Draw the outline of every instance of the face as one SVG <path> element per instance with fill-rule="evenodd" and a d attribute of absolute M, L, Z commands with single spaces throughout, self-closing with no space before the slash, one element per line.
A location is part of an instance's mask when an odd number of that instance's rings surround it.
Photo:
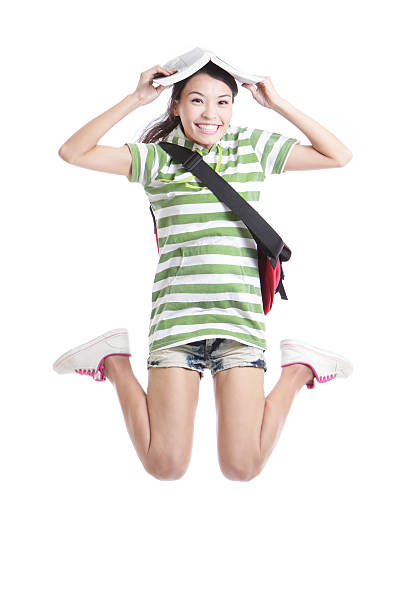
<path fill-rule="evenodd" d="M 180 117 L 184 132 L 188 139 L 208 149 L 222 138 L 228 128 L 232 114 L 232 91 L 227 84 L 204 73 L 202 73 L 189 79 L 181 93 L 180 100 L 176 104 L 174 114 Z"/>

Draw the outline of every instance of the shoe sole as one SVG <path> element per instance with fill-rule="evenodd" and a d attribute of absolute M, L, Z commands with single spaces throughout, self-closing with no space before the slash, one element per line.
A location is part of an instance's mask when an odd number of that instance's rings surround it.
<path fill-rule="evenodd" d="M 351 363 L 347 358 L 342 355 L 332 352 L 324 350 L 310 344 L 292 339 L 284 340 L 280 343 L 281 348 L 303 348 L 307 350 L 311 351 L 322 357 L 335 359 L 338 363 L 339 370 L 340 370 L 345 378 L 351 375 L 353 371 L 353 367 Z"/>
<path fill-rule="evenodd" d="M 58 367 L 62 365 L 66 360 L 82 351 L 87 349 L 105 340 L 109 339 L 118 335 L 128 335 L 128 330 L 124 328 L 118 328 L 105 333 L 89 341 L 70 350 L 63 354 L 55 361 L 53 365 L 53 369 L 58 372 Z"/>

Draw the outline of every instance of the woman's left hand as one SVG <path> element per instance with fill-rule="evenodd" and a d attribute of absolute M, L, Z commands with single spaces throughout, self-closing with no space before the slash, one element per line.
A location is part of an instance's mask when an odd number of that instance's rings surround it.
<path fill-rule="evenodd" d="M 281 97 L 276 90 L 272 82 L 270 77 L 268 75 L 265 80 L 260 82 L 255 85 L 246 83 L 243 83 L 242 86 L 251 91 L 254 99 L 260 104 L 268 108 L 273 108 L 276 103 L 281 99 Z"/>

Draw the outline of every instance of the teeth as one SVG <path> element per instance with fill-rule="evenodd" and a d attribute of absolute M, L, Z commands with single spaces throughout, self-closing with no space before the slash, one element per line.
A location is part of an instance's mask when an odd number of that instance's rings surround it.
<path fill-rule="evenodd" d="M 209 132 L 213 132 L 217 131 L 218 127 L 218 125 L 207 125 L 197 124 L 198 126 L 201 130 Z"/>

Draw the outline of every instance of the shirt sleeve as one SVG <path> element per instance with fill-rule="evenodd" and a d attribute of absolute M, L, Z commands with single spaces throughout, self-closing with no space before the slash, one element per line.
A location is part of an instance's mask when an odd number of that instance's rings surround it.
<path fill-rule="evenodd" d="M 300 140 L 277 133 L 259 129 L 254 129 L 251 135 L 251 142 L 257 157 L 260 162 L 266 177 L 272 174 L 280 174 L 284 172 L 284 168 L 289 155 L 294 145 L 300 144 Z"/>
<path fill-rule="evenodd" d="M 150 184 L 158 172 L 158 158 L 156 150 L 156 145 L 153 143 L 125 143 L 128 147 L 132 157 L 132 161 L 131 174 L 126 177 L 131 182 L 137 182 L 145 186 Z"/>

